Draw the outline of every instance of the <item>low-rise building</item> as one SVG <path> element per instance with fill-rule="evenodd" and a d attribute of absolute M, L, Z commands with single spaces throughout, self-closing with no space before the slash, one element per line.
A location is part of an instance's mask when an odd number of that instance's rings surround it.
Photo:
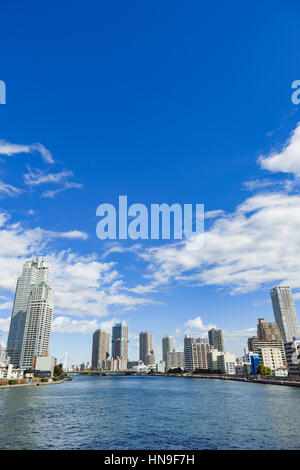
<path fill-rule="evenodd" d="M 23 379 L 24 375 L 24 370 L 17 368 L 15 368 L 13 364 L 5 364 L 1 365 L 0 363 L 0 379 L 7 380 L 16 380 Z"/>
<path fill-rule="evenodd" d="M 288 369 L 285 367 L 281 368 L 277 368 L 279 369 L 272 371 L 272 375 L 278 377 L 287 377 L 288 375 Z"/>
<path fill-rule="evenodd" d="M 260 362 L 260 359 L 258 354 L 253 354 L 253 352 L 250 356 L 251 366 L 251 375 L 256 375 L 257 373 L 257 368 Z"/>
<path fill-rule="evenodd" d="M 164 373 L 165 371 L 166 365 L 165 361 L 160 361 L 160 363 L 156 364 L 156 373 Z"/>
<path fill-rule="evenodd" d="M 248 349 L 255 354 L 260 354 L 259 351 L 263 348 L 276 348 L 280 350 L 283 365 L 285 366 L 287 365 L 286 360 L 285 350 L 283 342 L 280 340 L 265 341 L 257 340 L 253 340 L 252 345 L 252 349 Z"/>
<path fill-rule="evenodd" d="M 127 360 L 128 359 L 116 357 L 118 358 L 114 358 L 110 357 L 112 358 L 106 358 L 108 359 L 102 361 L 102 363 L 101 367 L 103 370 L 112 371 L 122 371 L 127 370 Z"/>
<path fill-rule="evenodd" d="M 259 356 L 252 353 L 247 353 L 245 352 L 244 356 L 240 358 L 237 359 L 236 366 L 236 374 L 239 375 L 246 376 L 255 375 L 257 366 L 258 366 L 259 362 Z"/>
<path fill-rule="evenodd" d="M 292 342 L 285 343 L 285 350 L 289 375 L 295 376 L 299 376 L 300 374 L 300 338 L 294 338 Z"/>
<path fill-rule="evenodd" d="M 282 354 L 280 348 L 272 347 L 261 347 L 258 352 L 259 358 L 260 363 L 267 367 L 268 367 L 273 371 L 286 367 L 284 363 L 282 358 Z"/>
<path fill-rule="evenodd" d="M 56 360 L 53 356 L 46 354 L 42 355 L 38 355 L 34 356 L 32 367 L 35 372 L 35 375 L 39 377 L 53 377 L 54 368 Z"/>
<path fill-rule="evenodd" d="M 236 360 L 235 355 L 232 354 L 228 352 L 223 352 L 217 356 L 217 367 L 220 372 L 229 375 L 235 375 L 236 373 Z"/>
<path fill-rule="evenodd" d="M 211 349 L 213 350 L 208 351 L 207 355 L 208 369 L 212 371 L 218 371 L 219 369 L 218 361 L 218 357 L 223 354 L 222 352 L 216 349 Z"/>
<path fill-rule="evenodd" d="M 145 354 L 145 365 L 150 366 L 155 366 L 156 363 L 155 354 L 152 352 Z"/>

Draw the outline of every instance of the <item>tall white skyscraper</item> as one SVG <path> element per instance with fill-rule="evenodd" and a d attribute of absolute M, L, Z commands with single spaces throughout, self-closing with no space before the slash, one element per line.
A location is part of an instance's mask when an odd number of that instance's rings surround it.
<path fill-rule="evenodd" d="M 175 342 L 174 337 L 170 335 L 167 335 L 162 338 L 162 357 L 164 362 L 167 362 L 167 353 L 170 352 L 174 352 L 175 350 Z"/>
<path fill-rule="evenodd" d="M 14 304 L 12 314 L 7 346 L 7 351 L 12 363 L 18 366 L 25 367 L 31 367 L 34 355 L 39 354 L 45 354 L 49 352 L 49 346 L 51 331 L 54 302 L 54 296 L 53 291 L 50 285 L 50 271 L 49 264 L 45 262 L 42 258 L 37 258 L 24 264 L 22 274 L 17 282 Z"/>
<path fill-rule="evenodd" d="M 283 343 L 287 343 L 293 341 L 293 337 L 298 337 L 300 333 L 299 323 L 297 317 L 294 303 L 291 288 L 287 286 L 278 286 L 273 288 L 270 290 L 274 314 L 276 322 L 280 331 Z"/>

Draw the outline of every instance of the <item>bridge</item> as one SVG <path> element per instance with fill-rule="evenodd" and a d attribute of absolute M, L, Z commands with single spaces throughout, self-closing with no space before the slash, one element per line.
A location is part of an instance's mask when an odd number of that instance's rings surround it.
<path fill-rule="evenodd" d="M 68 375 L 72 376 L 73 375 L 79 375 L 98 376 L 121 376 L 140 375 L 147 375 L 144 373 L 139 373 L 132 371 L 108 371 L 92 370 L 90 371 L 76 371 L 68 373 Z"/>

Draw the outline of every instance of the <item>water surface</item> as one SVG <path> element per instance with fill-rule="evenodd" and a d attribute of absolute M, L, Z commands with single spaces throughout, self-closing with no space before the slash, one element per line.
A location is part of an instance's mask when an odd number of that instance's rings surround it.
<path fill-rule="evenodd" d="M 221 380 L 155 377 L 96 377 L 82 376 L 62 384 L 0 391 L 0 449 L 212 449 L 300 449 L 300 388 L 225 381 Z"/>

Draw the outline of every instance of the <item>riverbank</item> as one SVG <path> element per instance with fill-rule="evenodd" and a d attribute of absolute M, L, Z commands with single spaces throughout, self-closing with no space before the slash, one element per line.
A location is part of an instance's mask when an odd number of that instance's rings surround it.
<path fill-rule="evenodd" d="M 45 386 L 49 385 L 60 384 L 66 381 L 67 381 L 71 380 L 67 378 L 63 378 L 62 380 L 56 381 L 40 382 L 30 383 L 18 384 L 6 385 L 2 385 L 0 386 L 0 390 L 3 389 L 8 389 L 24 387 L 28 387 Z"/>
<path fill-rule="evenodd" d="M 214 379 L 234 381 L 244 382 L 251 383 L 257 383 L 273 385 L 280 385 L 294 387 L 300 387 L 300 381 L 292 380 L 288 380 L 269 378 L 271 379 L 263 378 L 251 378 L 251 379 L 244 377 L 226 376 L 222 375 L 204 374 L 194 374 L 190 375 L 174 374 L 162 374 L 159 376 L 170 377 L 195 378 L 198 379 Z M 160 374 L 154 374 L 158 376 Z"/>

